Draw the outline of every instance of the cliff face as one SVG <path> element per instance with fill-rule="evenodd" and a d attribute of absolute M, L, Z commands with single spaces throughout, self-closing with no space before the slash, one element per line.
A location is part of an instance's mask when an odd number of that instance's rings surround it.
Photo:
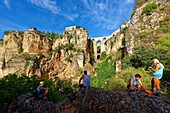
<path fill-rule="evenodd" d="M 133 52 L 133 48 L 138 46 L 151 47 L 156 48 L 157 46 L 158 40 L 164 35 L 170 32 L 170 1 L 168 0 L 151 0 L 147 2 L 144 0 L 140 0 L 142 1 L 138 1 L 135 8 L 130 20 L 127 24 L 126 22 L 126 27 L 127 28 L 123 29 L 125 33 L 125 37 L 126 45 L 128 53 L 132 54 Z"/>
<path fill-rule="evenodd" d="M 61 38 L 57 38 L 53 44 L 53 42 L 50 37 L 46 36 L 45 34 L 41 32 L 36 29 L 30 29 L 27 31 L 23 32 L 15 31 L 9 32 L 5 34 L 3 42 L 1 42 L 0 49 L 3 51 L 0 51 L 0 58 L 1 62 L 0 77 L 4 76 L 10 73 L 14 73 L 17 72 L 21 74 L 21 73 L 25 73 L 29 76 L 35 74 L 41 77 L 57 79 L 68 79 L 78 77 L 81 73 L 82 68 L 86 67 L 90 61 L 90 55 L 92 51 L 88 45 L 90 45 L 90 41 L 88 41 L 88 33 L 86 29 L 82 28 L 77 28 L 74 26 L 66 28 L 66 29 L 63 33 L 62 37 Z M 78 80 L 76 78 L 76 80 L 72 79 L 74 81 Z"/>
<path fill-rule="evenodd" d="M 112 92 L 101 89 L 90 87 L 92 88 L 86 89 L 79 89 L 77 93 L 76 94 L 68 95 L 68 98 L 58 103 L 48 102 L 50 101 L 44 100 L 39 100 L 35 99 L 30 93 L 20 96 L 15 102 L 11 103 L 11 104 L 8 110 L 9 113 L 14 112 L 18 112 L 23 113 L 28 112 L 41 113 L 39 112 L 48 113 L 88 113 L 118 113 L 127 113 L 131 112 L 140 113 L 160 113 L 158 112 L 169 113 L 170 111 L 170 105 L 169 105 L 162 99 L 155 96 L 150 96 L 142 92 L 128 96 L 128 92 L 124 91 L 118 92 Z"/>
<path fill-rule="evenodd" d="M 24 31 L 22 44 L 23 52 L 32 53 L 46 53 L 50 51 L 52 47 L 51 46 L 52 44 L 49 38 L 42 35 L 42 34 L 35 30 L 31 31 L 29 30 L 25 32 Z"/>

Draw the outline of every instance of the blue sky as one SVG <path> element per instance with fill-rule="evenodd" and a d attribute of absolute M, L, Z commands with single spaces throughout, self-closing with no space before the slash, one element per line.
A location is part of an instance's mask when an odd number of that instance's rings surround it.
<path fill-rule="evenodd" d="M 121 23 L 126 20 L 129 20 L 134 8 L 134 0 L 1 0 L 0 3 L 0 38 L 3 38 L 4 32 L 5 31 L 17 30 L 24 31 L 34 27 L 41 31 L 50 32 L 54 31 L 53 32 L 62 34 L 66 27 L 80 25 L 80 27 L 86 28 L 88 30 L 89 36 L 90 37 L 106 36 L 111 34 L 111 33 L 119 28 Z"/>

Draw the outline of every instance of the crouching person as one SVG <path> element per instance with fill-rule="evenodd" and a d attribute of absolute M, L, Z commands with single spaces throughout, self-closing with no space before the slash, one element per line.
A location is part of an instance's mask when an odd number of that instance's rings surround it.
<path fill-rule="evenodd" d="M 143 88 L 143 85 L 140 79 L 141 77 L 141 75 L 140 74 L 136 74 L 136 75 L 131 77 L 131 78 L 128 79 L 128 83 L 127 87 L 129 92 L 131 92 L 134 91 L 132 92 L 139 90 Z"/>
<path fill-rule="evenodd" d="M 47 99 L 46 95 L 48 94 L 48 88 L 45 88 L 44 86 L 44 82 L 42 80 L 39 84 L 39 85 L 36 90 L 33 91 L 34 98 L 35 97 L 38 99 L 42 99 L 43 98 Z"/>

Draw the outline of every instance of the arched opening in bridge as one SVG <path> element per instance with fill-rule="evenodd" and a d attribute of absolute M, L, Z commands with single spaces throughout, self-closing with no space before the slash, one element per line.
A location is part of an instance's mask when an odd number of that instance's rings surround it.
<path fill-rule="evenodd" d="M 105 36 L 103 39 L 103 42 L 107 41 L 106 40 Z"/>
<path fill-rule="evenodd" d="M 100 59 L 100 55 L 97 55 L 97 59 Z"/>
<path fill-rule="evenodd" d="M 93 44 L 95 41 L 93 38 L 92 40 Z"/>
<path fill-rule="evenodd" d="M 99 39 L 97 42 L 97 53 L 101 53 L 101 41 Z"/>

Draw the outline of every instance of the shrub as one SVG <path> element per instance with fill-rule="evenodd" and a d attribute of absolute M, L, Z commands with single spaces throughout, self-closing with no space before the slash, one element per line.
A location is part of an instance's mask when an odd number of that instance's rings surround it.
<path fill-rule="evenodd" d="M 23 52 L 23 48 L 20 48 L 19 50 L 19 54 L 21 54 Z"/>
<path fill-rule="evenodd" d="M 69 58 L 66 58 L 65 60 L 71 63 L 73 61 Z"/>
<path fill-rule="evenodd" d="M 26 69 L 29 65 L 29 61 L 26 61 L 25 66 Z"/>
<path fill-rule="evenodd" d="M 121 41 L 123 46 L 127 45 L 126 44 L 125 37 L 123 37 Z"/>
<path fill-rule="evenodd" d="M 127 62 L 123 62 L 123 64 L 121 65 L 128 67 L 128 66 L 131 67 L 132 67 L 132 66 L 136 68 L 143 67 L 147 69 L 149 65 L 150 67 L 151 63 L 151 60 L 154 58 L 158 58 L 162 64 L 166 65 L 164 66 L 169 66 L 168 62 L 166 61 L 170 61 L 170 58 L 167 54 L 166 56 L 166 51 L 161 51 L 157 49 L 148 49 L 143 47 L 139 47 L 138 49 L 134 51 L 133 55 L 130 56 L 125 58 L 126 59 L 122 59 Z M 124 66 L 123 68 L 125 68 Z M 128 64 L 130 65 L 127 65 Z"/>
<path fill-rule="evenodd" d="M 170 50 L 170 33 L 168 34 L 167 34 L 161 37 L 158 42 L 158 48 L 161 49 L 166 50 Z"/>
<path fill-rule="evenodd" d="M 62 40 L 62 35 L 61 35 L 58 33 L 51 32 L 53 33 L 48 32 L 46 33 L 45 34 L 46 37 L 50 37 L 50 39 L 54 42 L 56 39 L 61 38 Z"/>
<path fill-rule="evenodd" d="M 145 14 L 149 15 L 152 10 L 157 8 L 157 4 L 153 3 L 149 3 L 151 4 L 147 4 L 147 6 L 143 8 L 142 14 Z"/>
<path fill-rule="evenodd" d="M 28 92 L 32 93 L 32 91 L 38 87 L 40 80 L 37 76 L 33 75 L 35 76 L 28 77 L 23 74 L 23 75 L 19 77 L 15 74 L 10 74 L 0 79 L 0 111 L 5 113 L 8 107 L 12 101 L 13 101 L 19 96 L 25 93 L 29 93 Z M 76 87 L 73 87 L 70 81 L 58 81 L 56 85 L 51 79 L 45 79 L 43 80 L 46 88 L 47 86 L 49 89 L 48 95 L 48 100 L 51 101 L 55 102 L 60 101 L 66 98 L 68 94 L 73 92 L 73 88 L 77 88 L 77 87 L 75 84 Z"/>
<path fill-rule="evenodd" d="M 77 50 L 76 48 L 77 53 L 80 53 L 81 51 L 82 50 L 78 48 Z"/>
<path fill-rule="evenodd" d="M 9 31 L 4 31 L 4 34 L 7 35 L 11 32 Z"/>
<path fill-rule="evenodd" d="M 77 24 L 76 29 L 80 28 L 80 25 L 78 25 Z"/>
<path fill-rule="evenodd" d="M 105 59 L 107 55 L 106 52 L 106 51 L 102 52 L 101 55 L 100 60 L 101 60 Z"/>
<path fill-rule="evenodd" d="M 73 50 L 74 44 L 70 43 L 68 44 L 66 44 L 66 49 L 71 50 Z"/>

